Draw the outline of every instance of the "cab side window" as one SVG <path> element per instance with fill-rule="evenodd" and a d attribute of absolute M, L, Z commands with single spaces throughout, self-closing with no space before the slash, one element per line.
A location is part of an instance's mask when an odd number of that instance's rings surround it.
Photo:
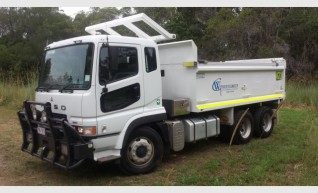
<path fill-rule="evenodd" d="M 146 72 L 148 72 L 148 73 L 156 70 L 157 68 L 156 52 L 155 48 L 151 47 L 145 47 L 144 52 L 145 50 L 145 58 Z"/>
<path fill-rule="evenodd" d="M 101 96 L 101 102 L 100 100 L 101 107 L 101 111 L 105 113 L 117 110 L 122 109 L 140 100 L 140 87 L 139 83 L 136 83 L 107 93 L 106 93 Z"/>
<path fill-rule="evenodd" d="M 133 47 L 125 47 L 114 46 L 110 47 L 102 47 L 100 51 L 99 66 L 100 66 L 99 75 L 99 81 L 102 86 L 106 83 L 113 82 L 127 78 L 135 75 L 138 74 L 138 58 L 137 49 Z"/>

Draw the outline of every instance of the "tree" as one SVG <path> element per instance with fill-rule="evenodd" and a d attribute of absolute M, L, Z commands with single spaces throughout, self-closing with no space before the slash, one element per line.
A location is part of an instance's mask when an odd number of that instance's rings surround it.
<path fill-rule="evenodd" d="M 113 19 L 117 18 L 120 13 L 120 11 L 116 8 L 103 8 L 93 7 L 95 8 L 90 8 L 90 11 L 87 13 L 81 12 L 76 15 L 74 20 L 73 22 L 74 30 L 75 28 L 74 32 L 77 36 L 86 35 L 87 35 L 87 32 L 85 32 L 85 27 L 96 24 L 113 20 Z"/>
<path fill-rule="evenodd" d="M 49 43 L 63 39 L 68 38 L 72 36 L 72 22 L 71 18 L 58 12 L 58 8 L 0 8 L 0 19 L 1 29 L 0 44 L 5 45 L 1 50 L 6 50 L 10 53 L 2 62 L 0 71 L 13 76 L 25 76 L 27 72 L 38 67 L 41 59 L 44 47 Z"/>
<path fill-rule="evenodd" d="M 88 26 L 122 17 L 140 13 L 144 13 L 170 32 L 177 34 L 177 40 L 184 40 L 193 39 L 198 47 L 199 58 L 211 60 L 220 60 L 243 59 L 273 57 L 283 57 L 287 59 L 287 76 L 305 80 L 318 73 L 318 37 L 317 33 L 318 27 L 318 8 L 207 8 L 197 7 L 193 8 L 181 7 L 163 7 L 159 8 L 147 7 L 124 7 L 120 9 L 114 8 L 91 8 L 89 12 L 79 12 L 73 19 L 60 12 L 58 8 L 30 8 L 22 7 L 16 8 L 12 7 L 8 8 L 2 7 L 0 11 L 0 74 L 9 74 L 13 77 L 18 76 L 24 76 L 30 69 L 39 66 L 44 47 L 49 43 L 76 36 L 88 35 L 84 29 Z M 143 22 L 134 22 L 137 26 L 151 35 L 159 35 Z M 115 29 L 122 35 L 137 36 L 133 32 L 122 26 Z"/>
<path fill-rule="evenodd" d="M 318 68 L 318 37 L 317 33 L 318 29 L 318 8 L 290 8 L 283 24 L 281 30 L 282 36 L 289 45 L 290 51 L 289 55 L 291 67 L 289 69 L 289 76 L 293 76 L 297 79 L 303 79 L 309 76 L 313 76 L 317 74 Z"/>
<path fill-rule="evenodd" d="M 208 27 L 204 37 L 205 42 L 211 42 L 205 45 L 205 50 L 209 50 L 211 53 L 205 53 L 205 56 L 215 60 L 237 59 L 250 58 L 275 57 L 288 54 L 288 46 L 286 46 L 286 42 L 280 37 L 279 30 L 284 18 L 285 13 L 285 9 L 281 8 L 244 8 L 239 10 L 231 8 L 223 8 L 218 11 L 216 15 L 209 20 Z"/>

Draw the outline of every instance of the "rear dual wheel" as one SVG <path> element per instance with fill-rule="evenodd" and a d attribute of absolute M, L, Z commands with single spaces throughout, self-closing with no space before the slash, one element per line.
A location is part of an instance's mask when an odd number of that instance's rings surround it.
<path fill-rule="evenodd" d="M 236 144 L 244 144 L 248 143 L 251 139 L 253 135 L 254 129 L 254 122 L 252 114 L 248 111 L 244 116 L 237 129 L 235 135 L 234 133 L 233 143 Z M 235 124 L 231 127 L 232 131 L 231 133 L 233 134 L 235 128 L 238 122 L 245 111 L 244 110 L 240 110 L 234 114 L 235 122 Z"/>
<path fill-rule="evenodd" d="M 229 143 L 231 140 L 233 133 L 235 132 L 234 136 L 233 137 L 233 144 L 243 144 L 248 143 L 251 139 L 253 135 L 254 129 L 254 120 L 252 115 L 249 111 L 245 114 L 236 131 L 237 132 L 234 131 L 236 126 L 239 121 L 245 110 L 238 110 L 234 115 L 234 124 L 231 126 L 223 126 L 223 128 L 221 131 L 221 136 L 224 140 L 225 141 Z"/>
<path fill-rule="evenodd" d="M 272 109 L 266 106 L 261 106 L 263 107 L 260 107 L 256 110 L 254 115 L 255 119 L 255 135 L 256 137 L 265 138 L 269 137 L 273 130 L 274 126 L 274 120 L 272 117 L 273 113 Z"/>

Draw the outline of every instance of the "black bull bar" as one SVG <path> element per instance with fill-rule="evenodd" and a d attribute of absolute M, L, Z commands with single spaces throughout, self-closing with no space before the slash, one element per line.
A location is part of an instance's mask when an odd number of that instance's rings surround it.
<path fill-rule="evenodd" d="M 53 116 L 50 103 L 43 103 L 31 101 L 25 101 L 24 104 L 25 112 L 18 112 L 18 115 L 23 133 L 23 141 L 21 150 L 48 162 L 65 169 L 71 169 L 78 166 L 86 159 L 93 159 L 93 152 L 94 150 L 92 142 L 84 140 L 69 123 L 66 118 L 58 118 Z M 43 110 L 46 114 L 46 120 L 41 119 L 41 113 L 37 111 L 38 116 L 34 119 L 31 106 L 35 107 L 36 106 L 43 106 Z"/>

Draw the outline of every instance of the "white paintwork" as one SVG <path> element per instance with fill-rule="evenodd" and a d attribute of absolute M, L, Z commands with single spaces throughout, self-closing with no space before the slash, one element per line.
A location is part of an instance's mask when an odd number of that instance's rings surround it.
<path fill-rule="evenodd" d="M 67 119 L 72 123 L 73 121 L 77 123 L 78 124 L 82 124 L 82 117 L 83 119 L 82 112 L 82 104 L 83 92 L 81 91 L 76 91 L 73 93 L 61 93 L 56 90 L 51 90 L 53 91 L 45 92 L 36 92 L 35 99 L 37 102 L 41 102 L 45 103 L 46 102 L 50 102 L 51 104 L 53 114 L 54 113 L 63 114 L 67 115 Z M 66 110 L 62 110 L 61 107 L 62 105 L 66 106 Z M 54 108 L 55 105 L 57 105 L 57 109 Z"/>
<path fill-rule="evenodd" d="M 193 67 L 184 67 L 182 63 L 188 62 L 192 55 L 197 55 L 197 53 L 189 54 L 188 58 L 186 57 L 184 52 L 178 52 L 178 46 L 165 47 L 164 45 L 162 50 L 159 45 L 160 58 L 161 57 L 165 58 L 161 55 L 161 50 L 166 55 L 170 52 L 173 56 L 170 57 L 171 61 L 162 59 L 160 61 L 166 61 L 161 63 L 162 68 L 165 72 L 165 77 L 162 77 L 163 89 L 163 99 L 187 98 L 190 99 L 190 112 L 201 112 L 202 110 L 198 109 L 196 105 L 240 99 L 244 99 L 252 97 L 257 97 L 275 94 L 281 94 L 285 95 L 285 74 L 286 62 L 283 58 L 266 59 L 246 60 L 217 62 L 199 63 Z M 220 85 L 233 85 L 238 86 L 234 89 L 225 89 L 218 91 L 214 91 L 212 88 L 213 82 L 220 79 Z M 181 42 L 180 45 L 184 45 L 183 49 L 196 51 L 195 43 L 191 42 Z M 236 106 L 238 105 L 225 105 L 220 107 L 204 109 L 204 111 L 209 110 L 213 110 Z M 281 80 L 276 80 L 276 71 L 282 71 L 282 76 Z"/>
<path fill-rule="evenodd" d="M 121 80 L 107 84 L 108 92 L 110 92 L 135 83 L 140 83 L 140 92 L 141 92 L 139 101 L 123 109 L 113 111 L 105 113 L 101 111 L 100 97 L 101 97 L 102 90 L 105 86 L 99 84 L 99 81 L 97 81 L 96 88 L 96 103 L 98 108 L 96 108 L 97 115 L 98 129 L 98 133 L 103 135 L 108 134 L 119 133 L 123 128 L 126 122 L 132 117 L 143 112 L 144 100 L 144 88 L 142 83 L 143 81 L 143 69 L 141 51 L 140 45 L 136 44 L 130 44 L 110 43 L 109 46 L 122 46 L 127 47 L 136 48 L 138 53 L 138 74 L 132 77 Z M 106 133 L 101 133 L 102 127 L 106 127 Z M 98 47 L 101 48 L 102 44 L 101 42 Z M 97 54 L 99 55 L 99 51 Z M 98 74 L 100 73 L 95 73 Z"/>
<path fill-rule="evenodd" d="M 165 113 L 165 109 L 162 107 L 160 107 L 153 110 L 149 110 L 142 113 L 137 114 L 129 119 L 127 122 L 123 121 L 119 118 L 120 119 L 112 119 L 113 122 L 121 122 L 125 123 L 122 130 L 119 135 L 111 136 L 104 136 L 106 137 L 101 136 L 100 138 L 94 139 L 92 141 L 94 145 L 95 150 L 94 155 L 94 160 L 98 160 L 100 158 L 104 158 L 116 156 L 120 156 L 120 151 L 122 147 L 124 138 L 129 125 L 135 120 L 141 118 L 152 115 L 160 114 Z"/>
<path fill-rule="evenodd" d="M 145 103 L 144 108 L 146 108 L 146 111 L 156 108 L 161 107 L 162 103 L 162 91 L 160 66 L 160 62 L 158 54 L 158 48 L 156 44 L 151 44 L 153 45 L 148 44 L 148 46 L 143 46 L 142 50 L 143 50 L 142 60 L 143 72 L 144 72 L 143 77 L 144 91 L 145 99 Z M 146 72 L 145 67 L 146 66 L 145 61 L 145 57 L 144 48 L 147 47 L 154 47 L 156 51 L 157 61 L 157 69 L 153 71 L 149 72 Z M 159 100 L 159 104 L 157 104 L 157 100 Z"/>
<path fill-rule="evenodd" d="M 158 44 L 159 54 L 161 64 L 170 64 L 177 63 L 190 62 L 197 61 L 197 47 L 193 41 L 191 40 L 185 40 L 187 41 L 172 42 L 170 43 Z"/>
<path fill-rule="evenodd" d="M 120 151 L 121 150 L 113 149 L 108 149 L 110 150 L 106 150 L 98 152 L 94 152 L 94 160 L 96 161 L 101 158 L 110 158 L 109 160 L 115 159 L 113 158 L 115 157 L 119 157 L 121 156 Z M 107 144 L 107 138 L 102 138 L 102 144 L 104 141 L 104 143 L 106 142 Z M 95 141 L 94 139 L 93 142 Z"/>
<path fill-rule="evenodd" d="M 159 114 L 166 113 L 164 107 L 160 107 L 152 110 L 145 111 L 141 114 L 139 114 L 135 116 L 128 120 L 123 128 L 122 132 L 120 134 L 116 144 L 115 149 L 121 149 L 122 147 L 123 141 L 127 130 L 129 125 L 135 120 L 139 119 L 140 118 L 147 117 L 147 116 Z"/>
<path fill-rule="evenodd" d="M 110 150 L 114 149 L 115 146 L 119 136 L 118 135 L 115 135 L 111 136 L 104 136 L 106 137 L 101 136 L 100 138 L 93 139 L 92 141 L 94 145 L 95 151 L 95 153 L 100 152 L 107 151 L 105 150 Z M 97 159 L 101 157 L 95 157 Z"/>
<path fill-rule="evenodd" d="M 109 43 L 110 42 L 113 42 L 129 44 L 146 45 L 156 45 L 154 41 L 149 39 L 138 38 L 132 37 L 121 36 L 107 35 L 86 35 L 88 36 L 83 36 L 71 38 L 70 39 L 62 40 L 57 42 L 53 42 L 53 43 L 48 45 L 47 48 L 52 48 L 70 45 L 75 44 L 75 41 L 82 41 L 82 43 L 85 43 L 90 42 L 95 44 L 95 48 L 99 42 L 106 42 L 108 38 Z"/>
<path fill-rule="evenodd" d="M 142 13 L 134 15 L 128 17 L 122 18 L 90 26 L 86 27 L 85 31 L 93 35 L 99 34 L 98 30 L 102 30 L 104 31 L 110 35 L 121 36 L 120 34 L 113 29 L 112 30 L 113 27 L 122 26 L 122 25 L 126 27 L 137 35 L 138 37 L 146 39 L 150 39 L 156 42 L 167 40 L 175 39 L 176 35 L 170 33 L 163 28 L 146 15 Z M 150 36 L 135 25 L 132 23 L 142 21 L 152 28 L 153 29 L 161 35 L 155 36 Z"/>

